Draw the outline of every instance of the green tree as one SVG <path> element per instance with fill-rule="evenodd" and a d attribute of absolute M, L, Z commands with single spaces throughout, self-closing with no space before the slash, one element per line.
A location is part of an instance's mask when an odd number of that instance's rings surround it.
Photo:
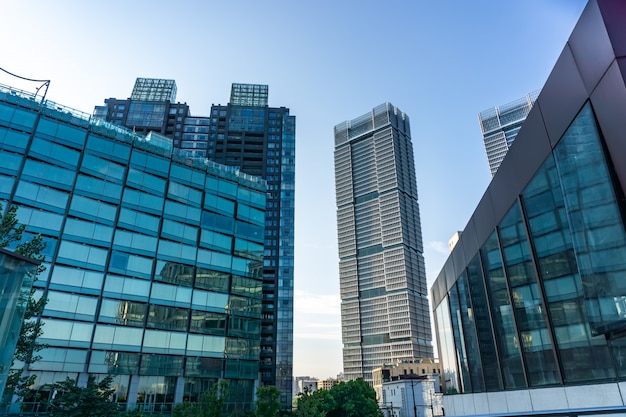
<path fill-rule="evenodd" d="M 375 391 L 366 382 L 361 379 L 347 382 L 342 382 L 334 386 L 329 390 L 319 390 L 308 394 L 306 393 L 300 396 L 297 403 L 297 409 L 294 414 L 298 417 L 382 417 L 383 415 L 378 406 L 376 399 Z"/>
<path fill-rule="evenodd" d="M 256 396 L 257 396 L 255 413 L 256 417 L 278 417 L 281 407 L 279 400 L 280 392 L 278 388 L 274 386 L 263 386 L 258 388 L 257 387 Z"/>
<path fill-rule="evenodd" d="M 307 392 L 300 394 L 297 403 L 297 408 L 293 414 L 297 417 L 325 417 L 328 413 L 336 408 L 336 401 L 329 390 L 319 390 L 312 392 Z"/>
<path fill-rule="evenodd" d="M 185 402 L 177 405 L 172 412 L 172 417 L 220 417 L 226 415 L 224 414 L 228 389 L 228 381 L 222 381 L 218 384 L 212 384 L 210 388 L 200 396 L 199 400 L 195 403 Z"/>
<path fill-rule="evenodd" d="M 362 379 L 360 378 L 352 381 L 339 383 L 331 388 L 330 392 L 336 402 L 336 407 L 326 415 L 329 417 L 383 417 L 383 413 L 379 409 L 374 389 Z"/>
<path fill-rule="evenodd" d="M 35 290 L 31 289 L 28 295 L 28 300 L 14 355 L 14 359 L 28 366 L 41 358 L 36 353 L 47 346 L 38 342 L 37 338 L 43 333 L 42 327 L 43 323 L 34 319 L 42 313 L 47 301 L 43 296 L 38 301 L 34 296 Z M 2 215 L 3 207 L 0 203 L 0 249 L 19 242 L 15 248 L 15 252 L 23 256 L 39 261 L 43 261 L 45 257 L 40 253 L 46 248 L 41 235 L 36 235 L 29 241 L 21 242 L 26 226 L 18 224 L 17 213 L 18 208 L 15 204 L 9 208 L 6 214 Z M 30 388 L 35 381 L 35 375 L 23 376 L 24 369 L 12 369 L 9 374 L 3 395 L 3 402 L 6 403 L 10 401 L 13 394 L 17 395 L 20 400 L 28 396 Z M 39 274 L 45 270 L 45 266 L 40 264 L 30 279 L 35 280 Z"/>
<path fill-rule="evenodd" d="M 120 416 L 121 414 L 117 404 L 108 400 L 116 389 L 111 388 L 112 376 L 107 376 L 101 382 L 96 382 L 95 377 L 90 375 L 86 387 L 81 387 L 77 385 L 77 381 L 68 377 L 65 381 L 55 383 L 50 386 L 51 396 L 52 398 L 44 402 L 47 406 L 47 412 L 50 417 L 109 417 Z"/>

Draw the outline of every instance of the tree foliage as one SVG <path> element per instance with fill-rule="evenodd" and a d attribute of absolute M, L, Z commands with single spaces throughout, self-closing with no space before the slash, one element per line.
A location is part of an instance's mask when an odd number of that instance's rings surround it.
<path fill-rule="evenodd" d="M 47 301 L 43 296 L 38 301 L 34 296 L 35 290 L 31 289 L 28 299 L 22 325 L 18 339 L 14 356 L 14 361 L 18 361 L 28 365 L 37 361 L 41 358 L 36 353 L 45 348 L 45 344 L 37 342 L 37 338 L 43 334 L 42 323 L 34 318 L 42 313 Z M 43 261 L 45 257 L 40 253 L 46 248 L 41 235 L 36 235 L 29 241 L 21 242 L 26 226 L 18 223 L 17 214 L 18 206 L 12 205 L 3 217 L 3 207 L 0 203 L 0 248 L 4 248 L 17 243 L 14 251 L 23 256 L 39 261 Z M 25 397 L 35 380 L 35 375 L 23 376 L 23 369 L 12 369 L 8 376 L 3 397 L 7 398 L 14 394 L 21 398 Z M 45 270 L 45 266 L 41 263 L 30 278 L 34 280 L 41 273 Z"/>
<path fill-rule="evenodd" d="M 85 387 L 78 386 L 77 381 L 68 377 L 65 381 L 55 383 L 50 386 L 50 390 L 52 394 L 50 399 L 45 401 L 47 408 L 48 415 L 51 417 L 112 417 L 121 415 L 117 404 L 108 400 L 116 389 L 111 388 L 112 376 L 105 377 L 102 381 L 96 382 L 95 377 L 90 375 Z"/>
<path fill-rule="evenodd" d="M 218 417 L 225 415 L 224 412 L 228 389 L 228 384 L 226 381 L 222 381 L 218 384 L 212 384 L 210 388 L 200 396 L 199 401 L 194 403 L 186 402 L 177 405 L 172 412 L 172 417 Z"/>
<path fill-rule="evenodd" d="M 280 391 L 276 386 L 262 386 L 257 389 L 256 394 L 257 398 L 256 403 L 256 409 L 255 413 L 256 417 L 277 417 L 281 409 L 281 405 L 279 401 Z"/>
<path fill-rule="evenodd" d="M 294 414 L 298 417 L 382 417 L 383 415 L 377 404 L 375 391 L 362 378 L 357 380 L 346 382 L 342 382 L 334 386 L 329 390 L 321 390 L 315 391 L 309 394 L 306 393 L 300 396 L 297 403 L 297 409 Z"/>

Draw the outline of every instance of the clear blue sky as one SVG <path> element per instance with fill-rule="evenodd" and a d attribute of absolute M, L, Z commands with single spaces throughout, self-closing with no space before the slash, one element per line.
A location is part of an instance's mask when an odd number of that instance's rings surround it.
<path fill-rule="evenodd" d="M 333 162 L 333 126 L 355 117 L 388 100 L 410 116 L 416 166 L 428 281 L 432 283 L 447 257 L 447 239 L 457 230 L 463 229 L 489 182 L 490 176 L 476 115 L 486 108 L 509 102 L 542 87 L 587 1 L 583 0 L 495 0 L 283 1 L 263 0 L 215 1 L 111 0 L 104 2 L 73 0 L 3 0 L 2 8 L 0 66 L 25 77 L 51 79 L 48 99 L 89 113 L 107 97 L 128 98 L 136 77 L 172 78 L 178 83 L 178 100 L 189 104 L 194 115 L 208 115 L 211 103 L 227 104 L 232 82 L 270 84 L 270 105 L 289 107 L 297 119 L 296 238 L 294 375 L 333 377 L 342 370 Z M 33 91 L 34 87 L 0 74 L 0 82 Z"/>

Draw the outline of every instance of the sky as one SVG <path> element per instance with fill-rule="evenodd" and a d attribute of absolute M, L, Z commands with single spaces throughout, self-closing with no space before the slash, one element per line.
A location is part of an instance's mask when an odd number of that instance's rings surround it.
<path fill-rule="evenodd" d="M 232 82 L 269 84 L 269 106 L 288 107 L 296 119 L 296 172 L 294 376 L 335 377 L 342 371 L 340 310 L 333 153 L 333 126 L 366 113 L 379 104 L 389 101 L 409 116 L 415 157 L 427 277 L 430 287 L 448 256 L 447 242 L 454 232 L 464 228 L 491 179 L 477 117 L 480 111 L 515 100 L 542 87 L 584 8 L 586 0 L 438 0 L 333 0 L 302 1 L 271 0 L 207 1 L 193 0 L 111 0 L 104 2 L 77 0 L 3 0 L 0 6 L 2 21 L 0 28 L 0 67 L 26 78 L 52 80 L 46 98 L 89 114 L 108 97 L 129 98 L 136 77 L 176 79 L 179 101 L 188 103 L 194 116 L 208 115 L 211 104 L 227 104 Z M 34 92 L 37 84 L 24 82 L 0 72 L 0 83 Z"/>

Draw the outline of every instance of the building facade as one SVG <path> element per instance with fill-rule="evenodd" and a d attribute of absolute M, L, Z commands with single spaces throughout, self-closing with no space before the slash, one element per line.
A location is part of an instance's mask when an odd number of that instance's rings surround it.
<path fill-rule="evenodd" d="M 230 410 L 251 408 L 258 379 L 261 330 L 262 276 L 266 181 L 233 168 L 206 161 L 190 161 L 173 150 L 171 140 L 155 133 L 145 136 L 49 101 L 40 103 L 26 93 L 3 87 L 0 91 L 0 200 L 4 207 L 17 204 L 19 222 L 27 225 L 27 233 L 41 233 L 46 243 L 46 270 L 33 285 L 48 301 L 40 320 L 45 323 L 40 341 L 49 345 L 26 371 L 37 376 L 33 390 L 46 399 L 47 385 L 70 377 L 84 383 L 89 374 L 114 376 L 115 401 L 147 411 L 169 410 L 173 403 L 195 399 L 217 380 L 227 380 L 231 389 L 227 402 Z"/>
<path fill-rule="evenodd" d="M 623 392 L 626 381 L 626 308 L 626 231 L 625 227 L 626 163 L 626 117 L 626 25 L 626 3 L 612 0 L 591 0 L 587 5 L 506 159 L 501 165 L 431 290 L 441 359 L 449 395 L 443 396 L 446 415 L 575 415 L 623 413 L 626 408 Z"/>
<path fill-rule="evenodd" d="M 442 406 L 442 394 L 438 390 L 438 382 L 432 376 L 428 376 L 409 374 L 411 375 L 402 375 L 384 382 L 382 389 L 382 396 L 379 400 L 379 406 L 385 417 L 427 417 L 444 416 L 444 410 Z"/>
<path fill-rule="evenodd" d="M 479 113 L 478 117 L 487 157 L 492 177 L 496 173 L 506 154 L 513 143 L 523 123 L 534 104 L 539 94 L 539 91 L 535 91 L 522 98 L 506 104 L 485 110 Z"/>
<path fill-rule="evenodd" d="M 400 361 L 382 366 L 373 370 L 372 374 L 373 378 L 372 386 L 376 393 L 377 400 L 381 403 L 383 396 L 383 387 L 384 383 L 406 377 L 407 375 L 422 376 L 422 377 L 429 376 L 435 380 L 435 388 L 436 392 L 440 392 L 444 381 L 440 381 L 441 369 L 440 363 L 436 359 L 430 358 L 419 358 L 419 359 Z"/>
<path fill-rule="evenodd" d="M 418 357 L 432 357 L 431 335 L 414 162 L 408 116 L 388 102 L 360 117 L 335 126 L 335 170 L 338 234 L 344 375 L 347 381 L 360 377 L 371 383 L 373 369 L 396 360 L 408 360 Z"/>
<path fill-rule="evenodd" d="M 264 247 L 262 335 L 260 379 L 263 385 L 276 385 L 281 392 L 281 402 L 285 408 L 291 407 L 292 389 L 293 333 L 294 223 L 295 157 L 295 116 L 290 115 L 288 107 L 268 107 L 268 86 L 255 84 L 232 84 L 230 103 L 226 105 L 213 105 L 209 116 L 192 117 L 187 104 L 175 103 L 171 90 L 168 95 L 159 90 L 150 94 L 143 85 L 169 85 L 166 80 L 138 81 L 146 79 L 138 79 L 130 100 L 106 99 L 105 106 L 97 107 L 94 113 L 100 117 L 138 132 L 154 131 L 171 138 L 175 147 L 180 149 L 180 154 L 191 159 L 200 158 L 239 168 L 242 172 L 264 178 L 267 182 L 267 203 Z M 144 101 L 154 97 L 162 101 Z M 135 92 L 141 84 L 141 95 Z M 134 100 L 135 95 L 143 101 Z"/>

